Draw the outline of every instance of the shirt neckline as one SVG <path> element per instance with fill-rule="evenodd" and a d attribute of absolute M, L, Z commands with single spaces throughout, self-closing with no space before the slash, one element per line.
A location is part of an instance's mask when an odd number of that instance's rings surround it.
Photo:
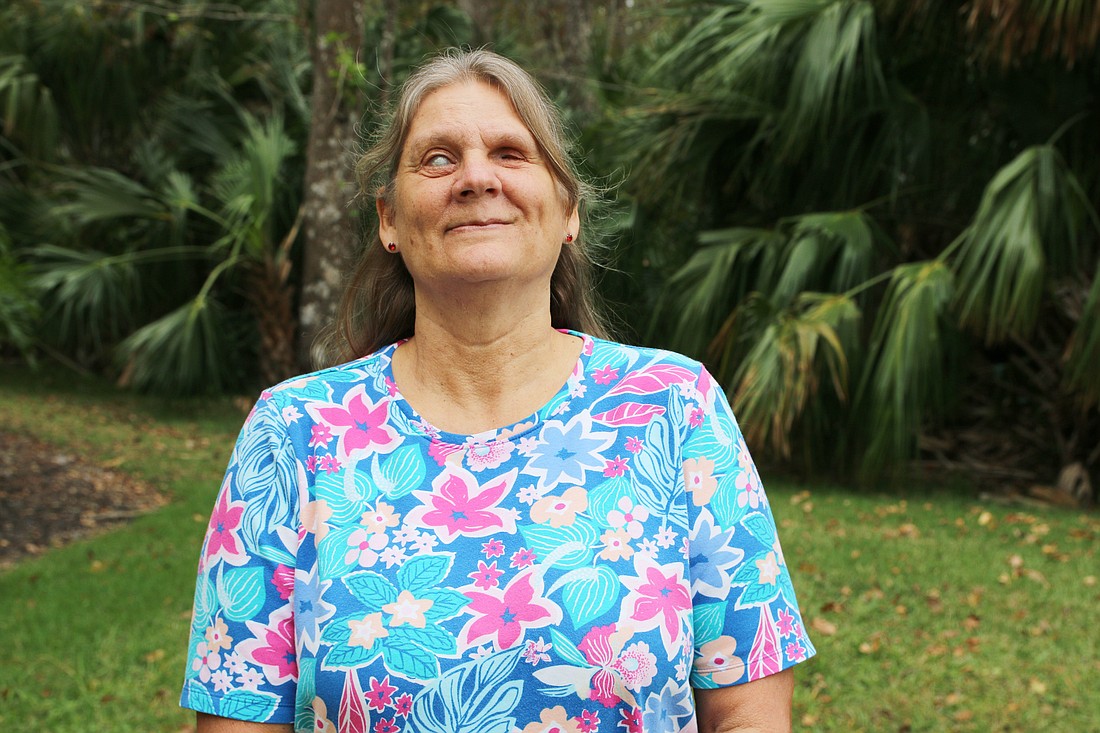
<path fill-rule="evenodd" d="M 392 370 L 392 357 L 404 340 L 390 344 L 383 350 L 384 362 L 382 373 L 390 397 L 391 405 L 399 410 L 413 428 L 432 440 L 452 444 L 482 444 L 515 440 L 538 427 L 549 418 L 567 411 L 567 407 L 577 394 L 575 388 L 582 378 L 593 349 L 594 339 L 585 333 L 568 329 L 557 329 L 563 333 L 575 336 L 582 340 L 582 347 L 571 373 L 551 398 L 534 412 L 518 421 L 503 426 L 472 434 L 456 433 L 443 430 L 431 424 L 418 413 L 406 399 L 397 385 Z"/>

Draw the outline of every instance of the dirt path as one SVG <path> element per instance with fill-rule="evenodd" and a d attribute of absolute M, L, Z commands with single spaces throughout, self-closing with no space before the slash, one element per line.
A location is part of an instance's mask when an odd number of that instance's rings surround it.
<path fill-rule="evenodd" d="M 120 471 L 90 462 L 67 450 L 20 435 L 0 431 L 0 567 L 10 566 L 20 559 L 114 527 L 166 503 L 166 499 L 151 486 Z"/>

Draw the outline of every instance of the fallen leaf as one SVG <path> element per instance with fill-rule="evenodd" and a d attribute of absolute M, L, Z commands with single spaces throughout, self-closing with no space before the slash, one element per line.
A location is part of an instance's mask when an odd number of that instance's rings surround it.
<path fill-rule="evenodd" d="M 811 622 L 811 628 L 817 632 L 824 636 L 833 636 L 837 631 L 837 626 L 833 623 L 821 617 L 814 617 Z"/>
<path fill-rule="evenodd" d="M 1032 677 L 1029 681 L 1029 688 L 1030 692 L 1040 695 L 1045 694 L 1047 690 L 1047 685 L 1037 678 Z"/>
<path fill-rule="evenodd" d="M 953 717 L 955 721 L 960 722 L 966 722 L 972 719 L 974 715 L 972 711 L 967 709 L 963 709 L 956 712 Z"/>
<path fill-rule="evenodd" d="M 986 511 L 982 511 L 978 518 L 978 522 L 979 526 L 987 526 L 991 524 L 993 520 L 993 516 L 990 512 Z"/>
<path fill-rule="evenodd" d="M 1084 585 L 1088 587 L 1094 587 L 1097 583 L 1097 577 L 1092 575 L 1083 577 L 1083 581 Z"/>

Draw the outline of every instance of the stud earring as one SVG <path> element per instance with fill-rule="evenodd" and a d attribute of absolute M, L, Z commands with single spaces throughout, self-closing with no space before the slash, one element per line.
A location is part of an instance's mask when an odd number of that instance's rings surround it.
<path fill-rule="evenodd" d="M 386 248 L 391 252 L 396 252 L 397 248 L 397 244 L 393 242 L 391 242 L 386 245 Z"/>
<path fill-rule="evenodd" d="M 570 233 L 566 233 L 565 238 L 565 242 L 568 243 L 572 243 L 574 239 L 574 235 Z"/>

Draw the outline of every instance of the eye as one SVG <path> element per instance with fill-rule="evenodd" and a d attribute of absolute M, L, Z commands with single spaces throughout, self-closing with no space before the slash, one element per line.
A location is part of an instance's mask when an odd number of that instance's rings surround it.
<path fill-rule="evenodd" d="M 424 162 L 424 167 L 443 167 L 451 164 L 452 162 L 447 156 L 441 153 L 433 153 L 426 158 Z"/>

